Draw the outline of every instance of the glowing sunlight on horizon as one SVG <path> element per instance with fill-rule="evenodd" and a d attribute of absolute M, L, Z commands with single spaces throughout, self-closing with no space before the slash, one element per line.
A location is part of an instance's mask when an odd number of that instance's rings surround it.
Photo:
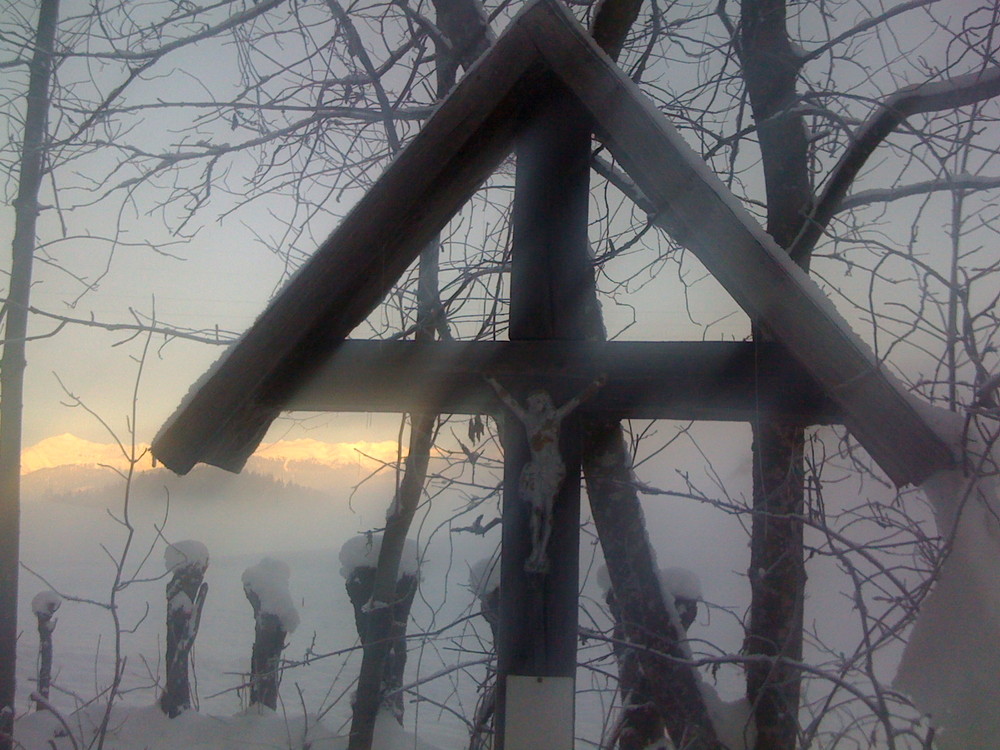
<path fill-rule="evenodd" d="M 323 442 L 308 437 L 262 444 L 254 455 L 264 459 L 280 460 L 286 463 L 297 461 L 310 461 L 334 467 L 374 466 L 382 462 L 391 463 L 398 459 L 396 441 Z M 104 465 L 127 470 L 129 462 L 126 453 L 115 443 L 99 443 L 83 439 L 68 433 L 43 440 L 23 450 L 21 457 L 21 475 L 44 469 L 73 465 Z M 136 446 L 136 456 L 143 456 L 136 467 L 142 471 L 153 468 L 147 444 L 143 443 Z"/>

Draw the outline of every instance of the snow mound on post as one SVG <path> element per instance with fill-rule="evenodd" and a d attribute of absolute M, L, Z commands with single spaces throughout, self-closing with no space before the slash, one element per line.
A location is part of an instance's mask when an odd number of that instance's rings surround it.
<path fill-rule="evenodd" d="M 894 682 L 940 730 L 939 745 L 942 749 L 995 750 L 1000 732 L 1000 572 L 1000 483 L 997 476 L 1000 454 L 996 442 L 990 451 L 985 450 L 975 419 L 967 425 L 966 417 L 921 403 L 915 404 L 926 421 L 953 446 L 956 455 L 962 456 L 964 466 L 933 474 L 921 487 L 932 505 L 939 533 L 952 544 L 932 589 L 923 602 Z"/>
<path fill-rule="evenodd" d="M 500 560 L 495 556 L 490 556 L 479 560 L 470 567 L 469 576 L 469 584 L 478 599 L 484 599 L 494 590 L 500 587 Z"/>
<path fill-rule="evenodd" d="M 659 574 L 660 584 L 664 594 L 676 599 L 702 601 L 702 591 L 700 581 L 696 574 L 688 569 L 677 567 L 662 568 Z"/>
<path fill-rule="evenodd" d="M 202 542 L 194 540 L 186 540 L 167 545 L 164 551 L 164 561 L 166 570 L 169 574 L 182 567 L 197 567 L 204 571 L 209 565 L 209 553 L 207 548 Z"/>
<path fill-rule="evenodd" d="M 50 616 L 58 610 L 62 602 L 62 597 L 57 593 L 51 590 L 47 590 L 38 593 L 32 598 L 31 606 L 33 613 L 37 616 Z"/>
<path fill-rule="evenodd" d="M 277 617 L 286 633 L 293 633 L 299 624 L 299 615 L 289 592 L 290 567 L 282 561 L 266 557 L 257 564 L 246 569 L 242 576 L 244 590 L 253 593 L 260 600 L 260 614 L 270 614 Z"/>
<path fill-rule="evenodd" d="M 342 576 L 346 580 L 351 578 L 357 568 L 364 567 L 377 568 L 382 541 L 382 534 L 362 534 L 347 540 L 342 547 L 339 554 L 339 560 L 342 566 L 340 572 Z M 406 539 L 404 545 L 398 573 L 399 578 L 405 575 L 416 576 L 419 568 L 419 551 L 416 541 L 412 539 Z"/>

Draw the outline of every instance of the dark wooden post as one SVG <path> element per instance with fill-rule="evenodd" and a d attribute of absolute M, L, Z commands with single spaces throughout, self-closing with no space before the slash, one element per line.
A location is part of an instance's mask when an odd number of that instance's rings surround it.
<path fill-rule="evenodd" d="M 167 632 L 165 661 L 166 671 L 165 687 L 160 697 L 160 709 L 171 718 L 175 718 L 191 707 L 191 699 L 189 675 L 189 656 L 197 635 L 208 586 L 203 579 L 209 563 L 208 549 L 201 542 L 189 540 L 170 545 L 165 551 L 165 562 L 170 579 L 166 586 L 167 610 L 166 624 Z"/>
<path fill-rule="evenodd" d="M 57 592 L 47 590 L 36 594 L 32 601 L 32 608 L 37 620 L 37 628 L 39 636 L 39 653 L 37 675 L 37 695 L 41 700 L 36 700 L 37 710 L 43 710 L 50 694 L 52 664 L 53 656 L 53 633 L 58 620 L 53 616 L 62 604 L 62 598 Z"/>
<path fill-rule="evenodd" d="M 519 495 L 519 479 L 531 453 L 521 422 L 509 414 L 504 426 L 505 473 L 503 511 L 503 537 L 498 644 L 498 748 L 526 748 L 522 735 L 525 724 L 515 713 L 532 696 L 543 696 L 569 744 L 547 745 L 551 750 L 571 750 L 573 734 L 573 680 L 576 668 L 580 494 L 580 460 L 577 421 L 572 414 L 562 424 L 560 450 L 567 474 L 553 508 L 552 533 L 546 549 L 550 564 L 546 573 L 527 572 L 524 565 L 532 549 L 530 529 L 531 510 Z M 586 329 L 580 319 L 592 312 L 580 303 L 591 298 L 580 293 L 591 270 L 587 238 L 589 187 L 590 124 L 587 116 L 573 99 L 555 89 L 553 98 L 518 142 L 511 283 L 511 340 L 575 339 Z M 533 389 L 548 389 L 556 408 L 588 385 L 581 380 L 575 392 L 551 391 L 552 383 L 506 383 L 521 404 Z M 536 709 L 526 721 L 537 724 L 539 714 Z"/>

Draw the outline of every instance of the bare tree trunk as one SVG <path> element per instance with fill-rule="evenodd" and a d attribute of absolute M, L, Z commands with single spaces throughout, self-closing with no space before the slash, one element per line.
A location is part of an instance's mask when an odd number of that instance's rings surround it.
<path fill-rule="evenodd" d="M 804 428 L 800 425 L 763 417 L 753 424 L 753 511 L 750 574 L 752 596 L 746 653 L 801 661 L 803 603 L 806 578 L 800 517 L 803 507 L 804 488 L 803 465 Z M 796 81 L 800 64 L 786 31 L 785 0 L 743 0 L 739 42 L 745 81 L 756 123 L 763 162 L 767 201 L 767 231 L 784 249 L 791 247 L 812 207 L 813 196 L 808 167 L 808 140 L 802 116 L 795 111 Z M 797 741 L 801 675 L 797 669 L 778 659 L 773 662 L 753 662 L 747 670 L 748 695 L 754 707 L 758 750 L 794 750 Z M 768 333 L 755 326 L 754 340 L 768 341 Z M 805 254 L 795 260 L 808 270 L 809 254 Z"/>
<path fill-rule="evenodd" d="M 699 750 L 720 747 L 692 668 L 673 661 L 685 657 L 681 644 L 684 637 L 680 624 L 671 621 L 660 585 L 654 553 L 650 546 L 640 501 L 634 485 L 631 460 L 619 421 L 590 420 L 584 425 L 583 468 L 591 510 L 608 567 L 615 599 L 620 632 L 624 640 L 636 644 L 634 659 L 624 665 L 626 682 L 632 672 L 643 674 L 646 710 L 638 710 L 623 718 L 636 747 L 651 746 L 662 739 L 663 727 L 677 746 Z M 602 0 L 592 26 L 592 34 L 610 56 L 617 57 L 627 33 L 637 15 L 640 3 L 633 0 Z M 603 339 L 607 336 L 598 311 L 598 320 L 586 334 L 589 339 Z M 596 310 L 596 289 L 592 280 L 588 294 L 594 297 Z"/>
<path fill-rule="evenodd" d="M 15 202 L 15 223 L 3 353 L 0 363 L 0 750 L 10 750 L 13 745 L 13 723 L 16 692 L 16 668 L 18 573 L 20 525 L 20 465 L 25 349 L 39 192 L 42 178 L 53 49 L 59 8 L 59 0 L 41 0 L 34 55 L 31 62 L 17 198 Z"/>
<path fill-rule="evenodd" d="M 255 617 L 255 639 L 252 647 L 249 706 L 261 705 L 274 710 L 277 706 L 280 683 L 280 656 L 285 646 L 286 634 L 279 616 L 273 613 L 261 611 L 260 598 L 252 590 L 245 590 L 246 595 L 252 606 Z"/>
<path fill-rule="evenodd" d="M 469 750 L 488 750 L 493 747 L 494 737 L 493 724 L 497 700 L 497 686 L 494 672 L 490 672 L 484 682 L 475 713 L 470 737 Z M 499 586 L 489 590 L 480 591 L 480 612 L 490 627 L 492 638 L 492 647 L 495 651 L 498 640 L 499 616 Z M 484 579 L 488 578 L 488 572 L 484 571 Z"/>
<path fill-rule="evenodd" d="M 348 750 L 370 750 L 376 718 L 385 693 L 383 680 L 391 644 L 395 641 L 403 652 L 392 657 L 401 677 L 405 658 L 405 636 L 409 607 L 418 584 L 414 577 L 406 605 L 397 607 L 400 601 L 397 587 L 398 571 L 404 545 L 425 483 L 436 415 L 411 415 L 410 444 L 403 478 L 388 514 L 371 596 L 371 607 L 365 627 L 369 637 L 364 649 L 358 689 L 352 711 L 352 721 Z M 438 23 L 451 44 L 450 50 L 438 45 L 438 97 L 444 97 L 453 86 L 458 66 L 468 67 L 489 45 L 491 38 L 486 17 L 476 0 L 437 0 Z M 416 340 L 431 341 L 437 330 L 443 337 L 448 335 L 438 293 L 438 257 L 441 243 L 436 238 L 420 254 Z M 399 696 L 398 719 L 402 718 L 402 696 Z"/>
<path fill-rule="evenodd" d="M 400 621 L 395 615 L 403 609 L 397 609 L 397 585 L 399 568 L 404 546 L 425 482 L 436 417 L 432 415 L 411 415 L 410 440 L 404 475 L 388 514 L 370 599 L 364 630 L 366 635 L 358 688 L 353 707 L 349 750 L 367 750 L 371 747 L 377 714 L 384 695 L 385 662 L 392 642 L 397 641 L 405 649 L 406 615 Z M 422 252 L 420 261 L 421 289 L 418 318 L 417 340 L 433 340 L 433 304 L 429 304 L 425 297 L 430 291 L 423 281 L 426 273 L 432 273 L 426 266 L 431 265 L 436 282 L 438 242 L 433 242 Z M 398 717 L 401 721 L 402 705 L 400 701 Z M 432 294 L 436 301 L 436 283 Z M 408 598 L 412 603 L 413 591 Z M 416 578 L 412 586 L 415 592 Z"/>
<path fill-rule="evenodd" d="M 397 692 L 390 699 L 385 696 L 401 688 L 407 657 L 405 637 L 407 622 L 417 588 L 416 575 L 405 574 L 399 577 L 392 599 L 385 606 L 371 607 L 377 570 L 374 566 L 358 566 L 345 583 L 348 595 L 354 610 L 356 627 L 364 649 L 364 657 L 371 664 L 380 663 L 383 669 L 377 679 L 365 683 L 365 695 L 362 696 L 360 681 L 355 706 L 360 702 L 374 704 L 374 710 L 368 710 L 366 715 L 373 722 L 381 706 L 387 706 L 398 722 L 403 723 L 403 697 Z M 359 719 L 359 726 L 366 724 L 366 720 Z"/>
<path fill-rule="evenodd" d="M 636 651 L 625 644 L 627 638 L 622 614 L 612 589 L 607 592 L 606 600 L 615 622 L 613 634 L 616 642 L 613 648 L 618 665 L 619 679 L 619 691 L 622 705 L 620 718 L 616 723 L 615 733 L 607 747 L 617 746 L 618 750 L 645 750 L 666 736 L 666 728 L 661 715 L 645 684 Z"/>
<path fill-rule="evenodd" d="M 630 458 L 620 423 L 592 420 L 586 426 L 584 440 L 584 474 L 594 520 L 608 567 L 624 639 L 635 646 L 636 665 L 644 677 L 648 695 L 675 745 L 693 750 L 720 747 L 698 686 L 694 669 L 677 661 L 688 658 L 681 645 L 685 635 L 679 622 L 674 622 L 668 612 L 660 584 L 653 551 L 650 547 L 640 502 L 634 484 Z M 633 728 L 637 736 L 655 732 L 657 727 L 644 719 Z M 647 736 L 650 744 L 663 737 Z"/>

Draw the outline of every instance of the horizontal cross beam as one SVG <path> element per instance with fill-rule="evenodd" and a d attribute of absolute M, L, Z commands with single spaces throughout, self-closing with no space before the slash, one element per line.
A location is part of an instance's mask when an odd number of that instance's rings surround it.
<path fill-rule="evenodd" d="M 340 345 L 332 357 L 281 407 L 287 410 L 452 413 L 488 413 L 498 408 L 495 394 L 484 378 L 490 374 L 515 393 L 545 387 L 557 402 L 575 394 L 602 374 L 608 381 L 580 410 L 623 418 L 737 421 L 751 421 L 763 414 L 777 414 L 809 424 L 840 423 L 839 410 L 781 345 L 740 342 L 575 342 L 545 341 L 433 342 L 349 340 Z"/>

